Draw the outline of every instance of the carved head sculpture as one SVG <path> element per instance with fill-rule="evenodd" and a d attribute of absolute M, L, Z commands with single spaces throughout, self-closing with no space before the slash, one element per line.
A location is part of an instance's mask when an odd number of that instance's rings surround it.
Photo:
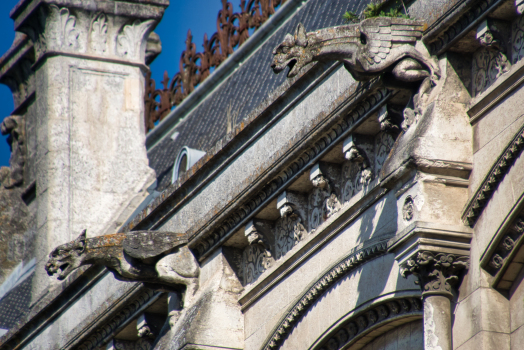
<path fill-rule="evenodd" d="M 273 51 L 274 58 L 271 67 L 275 73 L 279 73 L 284 70 L 287 66 L 291 66 L 287 76 L 290 77 L 297 75 L 301 68 L 313 60 L 310 52 L 306 49 L 308 42 L 305 29 L 303 25 L 299 24 L 296 29 L 294 35 L 288 34 L 287 33 L 282 43 L 277 46 Z"/>
<path fill-rule="evenodd" d="M 71 242 L 56 247 L 49 255 L 50 258 L 45 267 L 47 273 L 51 276 L 57 273 L 57 279 L 62 280 L 75 269 L 81 266 L 86 246 L 86 230 L 83 230 L 77 239 Z"/>

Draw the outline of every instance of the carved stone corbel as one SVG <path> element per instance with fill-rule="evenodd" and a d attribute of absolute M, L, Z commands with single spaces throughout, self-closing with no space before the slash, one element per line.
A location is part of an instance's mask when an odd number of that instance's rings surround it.
<path fill-rule="evenodd" d="M 379 110 L 378 115 L 378 119 L 380 126 L 381 130 L 387 132 L 397 134 L 400 130 L 398 119 L 394 113 L 390 113 L 388 109 L 388 105 L 384 104 Z"/>
<path fill-rule="evenodd" d="M 3 122 L 0 125 L 0 131 L 2 135 L 9 135 L 7 139 L 11 149 L 10 167 L 2 171 L 2 177 L 0 181 L 5 188 L 9 189 L 22 184 L 23 182 L 23 173 L 25 161 L 25 131 L 23 117 L 21 116 L 10 116 L 5 118 Z"/>
<path fill-rule="evenodd" d="M 360 182 L 363 184 L 368 184 L 372 177 L 372 173 L 369 159 L 366 153 L 363 149 L 362 145 L 366 143 L 361 135 L 352 134 L 344 140 L 343 147 L 344 157 L 351 162 L 358 163 L 360 167 L 361 173 L 361 177 Z"/>
<path fill-rule="evenodd" d="M 263 232 L 264 230 L 260 227 L 262 223 L 256 222 L 253 219 L 246 224 L 245 231 L 245 235 L 250 245 L 258 245 L 262 247 L 265 251 L 267 257 L 272 257 L 271 250 L 271 246 L 269 240 L 265 237 L 268 236 L 268 232 Z"/>
<path fill-rule="evenodd" d="M 293 220 L 300 218 L 303 222 L 305 215 L 305 210 L 303 209 L 307 207 L 307 199 L 301 194 L 296 192 L 290 191 L 285 191 L 280 195 L 278 196 L 277 203 L 277 208 L 279 211 L 282 218 L 288 217 Z"/>
<path fill-rule="evenodd" d="M 508 34 L 507 25 L 502 22 L 488 19 L 478 24 L 476 36 L 478 42 L 483 47 L 476 51 L 473 57 L 473 95 L 476 96 L 484 91 L 495 82 L 498 77 L 510 70 L 511 63 L 507 56 L 507 50 L 508 46 L 507 41 Z"/>

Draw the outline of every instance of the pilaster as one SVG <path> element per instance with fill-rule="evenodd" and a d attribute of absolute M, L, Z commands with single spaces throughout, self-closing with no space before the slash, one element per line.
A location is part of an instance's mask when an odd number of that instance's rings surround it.
<path fill-rule="evenodd" d="M 148 36 L 161 18 L 169 0 L 142 1 L 134 0 L 119 1 L 27 0 L 18 3 L 11 13 L 17 30 L 31 49 L 29 92 L 17 92 L 20 98 L 33 93 L 36 118 L 26 126 L 39 147 L 30 157 L 35 169 L 36 221 L 36 248 L 33 254 L 37 259 L 37 275 L 34 279 L 33 298 L 38 298 L 51 281 L 43 272 L 42 265 L 52 248 L 77 236 L 83 229 L 87 229 L 87 236 L 95 236 L 116 231 L 147 195 L 155 180 L 154 171 L 149 167 L 145 145 L 144 109 L 143 100 L 145 75 L 148 71 L 146 64 L 146 47 Z M 26 67 L 16 62 L 12 66 Z"/>

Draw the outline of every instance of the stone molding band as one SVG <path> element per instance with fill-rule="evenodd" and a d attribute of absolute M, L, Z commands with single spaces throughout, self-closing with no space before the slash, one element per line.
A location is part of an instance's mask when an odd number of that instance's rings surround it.
<path fill-rule="evenodd" d="M 107 338 L 112 336 L 131 321 L 135 316 L 138 313 L 155 301 L 160 297 L 162 293 L 153 291 L 146 288 L 138 297 L 130 302 L 120 311 L 102 326 L 97 328 L 89 338 L 76 348 L 79 350 L 90 350 L 95 349 L 108 340 Z"/>
<path fill-rule="evenodd" d="M 387 253 L 387 239 L 380 242 L 361 249 L 348 255 L 337 263 L 325 273 L 303 293 L 296 303 L 292 306 L 277 325 L 264 343 L 261 349 L 268 350 L 273 350 L 278 349 L 299 320 L 322 295 L 327 290 L 339 280 L 355 269 L 361 266 L 371 260 Z"/>
<path fill-rule="evenodd" d="M 484 0 L 474 6 L 467 12 L 463 14 L 460 18 L 441 35 L 436 39 L 431 41 L 431 43 L 427 46 L 432 55 L 439 55 L 445 52 L 453 44 L 467 34 L 470 30 L 476 26 L 492 11 L 504 1 L 502 0 Z"/>
<path fill-rule="evenodd" d="M 391 92 L 384 88 L 378 88 L 356 106 L 343 118 L 302 154 L 296 157 L 294 162 L 283 171 L 250 200 L 230 215 L 212 232 L 198 239 L 192 246 L 200 262 L 209 255 L 214 248 L 224 241 L 244 223 L 251 218 L 266 204 L 281 192 L 299 175 L 309 166 L 313 164 L 321 156 L 344 138 L 378 108 L 390 98 Z M 377 79 L 364 86 L 363 91 L 367 92 L 381 80 Z M 355 100 L 362 98 L 362 90 L 358 92 L 351 98 Z"/>
<path fill-rule="evenodd" d="M 402 319 L 407 319 L 406 322 L 410 322 L 416 319 L 421 319 L 423 316 L 423 306 L 420 297 L 404 297 L 400 298 L 394 298 L 377 304 L 371 305 L 353 315 L 335 328 L 328 337 L 321 341 L 319 345 L 311 347 L 316 350 L 332 350 L 346 348 L 374 330 L 395 321 Z"/>
<path fill-rule="evenodd" d="M 489 202 L 493 193 L 494 193 L 498 186 L 522 152 L 524 145 L 524 126 L 519 129 L 516 135 L 506 147 L 486 176 L 475 193 L 466 207 L 463 214 L 462 219 L 467 226 L 474 226 L 476 222 Z"/>

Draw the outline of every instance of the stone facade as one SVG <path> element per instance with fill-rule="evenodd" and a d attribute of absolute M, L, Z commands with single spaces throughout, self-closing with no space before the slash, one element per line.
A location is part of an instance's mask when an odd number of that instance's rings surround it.
<path fill-rule="evenodd" d="M 223 47 L 221 63 L 209 63 L 216 70 L 182 95 L 175 85 L 156 91 L 147 66 L 161 50 L 159 37 L 152 33 L 169 1 L 46 1 L 21 0 L 11 13 L 17 33 L 14 45 L 0 60 L 0 81 L 12 89 L 16 109 L 0 125 L 12 148 L 10 167 L 0 169 L 0 349 L 267 349 L 415 349 L 438 350 L 520 349 L 524 341 L 524 179 L 523 175 L 524 119 L 520 107 L 524 92 L 523 5 L 520 1 L 483 0 L 379 2 L 384 15 L 365 2 L 349 1 L 349 9 L 359 16 L 346 24 L 341 16 L 348 8 L 348 0 L 288 0 L 273 4 L 266 0 L 242 5 L 242 13 L 260 21 L 251 39 L 235 37 L 243 45 L 235 51 Z M 226 29 L 243 18 L 225 1 L 218 18 L 221 28 L 208 45 L 217 45 L 244 29 Z M 151 122 L 153 96 L 178 96 L 173 111 L 162 105 L 158 126 Z M 207 63 L 187 61 L 180 76 L 195 74 Z M 202 158 L 182 161 L 188 150 Z M 215 57 L 209 46 L 199 59 Z"/>

